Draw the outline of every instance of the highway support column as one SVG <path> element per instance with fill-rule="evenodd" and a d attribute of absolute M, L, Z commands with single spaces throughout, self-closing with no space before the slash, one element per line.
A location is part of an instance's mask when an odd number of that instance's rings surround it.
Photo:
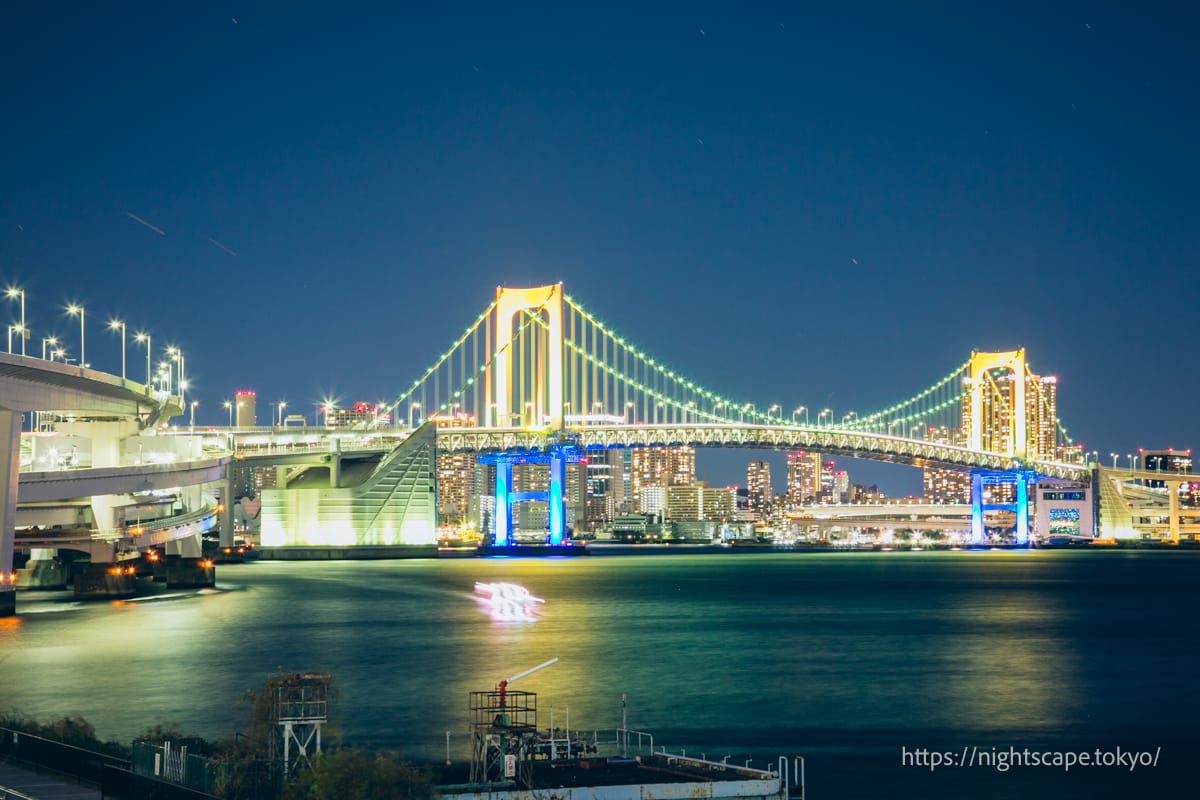
<path fill-rule="evenodd" d="M 13 557 L 15 537 L 15 525 L 19 476 L 19 457 L 22 417 L 20 413 L 9 409 L 0 409 L 0 483 L 3 507 L 0 511 L 0 617 L 15 615 L 15 585 L 16 575 L 13 569 Z"/>

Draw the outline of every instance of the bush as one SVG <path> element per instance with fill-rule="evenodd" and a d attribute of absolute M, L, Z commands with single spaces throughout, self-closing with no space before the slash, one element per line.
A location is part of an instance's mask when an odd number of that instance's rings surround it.
<path fill-rule="evenodd" d="M 302 766 L 285 786 L 280 800 L 347 800 L 351 798 L 370 798 L 374 800 L 414 800 L 434 797 L 435 793 L 431 772 L 399 759 L 395 754 L 378 754 L 373 757 L 358 749 L 342 749 L 323 752 L 313 757 L 311 770 Z"/>

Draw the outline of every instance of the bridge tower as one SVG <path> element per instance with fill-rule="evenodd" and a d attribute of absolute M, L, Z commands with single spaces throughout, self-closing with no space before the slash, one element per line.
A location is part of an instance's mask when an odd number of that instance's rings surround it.
<path fill-rule="evenodd" d="M 1003 423 L 1007 428 L 1007 442 L 1002 454 L 1024 460 L 1027 454 L 1026 363 L 1025 350 L 1022 348 L 1014 351 L 985 353 L 972 351 L 969 367 L 970 426 L 969 433 L 969 448 L 983 451 L 984 425 L 984 401 L 985 393 L 994 389 L 987 377 L 988 371 L 1001 368 L 1010 370 L 1012 375 L 1011 409 Z"/>
<path fill-rule="evenodd" d="M 495 407 L 495 418 L 487 422 L 498 427 L 512 427 L 514 385 L 525 378 L 513 375 L 513 319 L 520 312 L 530 310 L 536 314 L 545 314 L 548 337 L 546 353 L 533 353 L 533 370 L 528 416 L 524 416 L 525 408 L 515 408 L 527 425 L 542 427 L 543 420 L 548 420 L 551 429 L 561 430 L 563 423 L 563 287 L 560 283 L 548 286 L 520 289 L 497 287 L 495 317 L 494 373 L 485 384 L 485 411 Z"/>

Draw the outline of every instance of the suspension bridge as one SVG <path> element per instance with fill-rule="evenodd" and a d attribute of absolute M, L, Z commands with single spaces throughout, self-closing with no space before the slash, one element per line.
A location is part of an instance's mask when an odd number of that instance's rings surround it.
<path fill-rule="evenodd" d="M 763 406 L 700 385 L 625 339 L 556 285 L 528 288 L 497 288 L 495 298 L 433 363 L 388 406 L 392 419 L 409 421 L 412 458 L 406 460 L 397 448 L 389 478 L 381 474 L 354 497 L 310 507 L 283 493 L 264 493 L 263 543 L 280 544 L 311 542 L 313 527 L 329 532 L 321 538 L 334 544 L 399 542 L 436 524 L 436 512 L 427 499 L 437 491 L 434 477 L 425 485 L 420 475 L 433 475 L 435 454 L 468 453 L 496 469 L 490 530 L 497 546 L 512 542 L 512 505 L 537 500 L 547 504 L 550 545 L 561 544 L 567 528 L 564 500 L 566 465 L 584 459 L 589 450 L 686 446 L 798 450 L 971 472 L 972 537 L 984 539 L 984 511 L 1014 511 L 1018 543 L 1028 538 L 1028 485 L 1041 477 L 1087 481 L 1088 467 L 1057 417 L 1055 379 L 1036 376 L 1028 367 L 1024 350 L 976 354 L 910 398 L 873 412 L 834 418 L 832 410 L 799 406 L 786 416 L 779 405 Z M 512 466 L 531 463 L 549 465 L 546 491 L 515 491 Z M 1012 502 L 988 504 L 1003 482 L 1012 485 Z"/>
<path fill-rule="evenodd" d="M 556 285 L 524 289 L 498 288 L 495 299 L 427 370 L 398 396 L 388 410 L 413 428 L 421 420 L 443 420 L 437 439 L 439 450 L 489 452 L 541 448 L 564 435 L 583 448 L 674 446 L 807 449 L 825 453 L 924 466 L 988 470 L 1028 469 L 1047 476 L 1084 480 L 1088 467 L 1055 413 L 1055 380 L 1032 374 L 1023 350 L 998 353 L 973 353 L 969 359 L 906 400 L 870 413 L 851 412 L 838 421 L 831 410 L 800 406 L 791 411 L 725 395 L 694 382 L 623 338 Z"/>

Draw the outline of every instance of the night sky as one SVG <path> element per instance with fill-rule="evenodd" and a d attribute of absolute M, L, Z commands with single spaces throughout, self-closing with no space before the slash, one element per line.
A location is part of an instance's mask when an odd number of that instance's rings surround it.
<path fill-rule="evenodd" d="M 913 395 L 979 350 L 1027 347 L 1034 372 L 1059 375 L 1059 413 L 1074 437 L 1100 452 L 1200 445 L 1200 374 L 1195 355 L 1200 239 L 1197 10 L 1181 4 L 876 4 L 669 4 L 444 4 L 444 10 L 250 3 L 9 3 L 0 22 L 0 280 L 25 288 L 34 340 L 57 333 L 78 356 L 78 327 L 62 310 L 72 300 L 87 307 L 89 362 L 119 374 L 120 340 L 101 325 L 114 316 L 184 350 L 200 423 L 226 424 L 221 402 L 239 388 L 257 391 L 263 421 L 277 399 L 310 416 L 316 400 L 390 400 L 427 367 L 492 299 L 496 286 L 564 282 L 568 293 L 649 353 L 719 393 L 757 403 L 868 412 Z M 748 452 L 701 464 L 701 477 L 742 483 Z M 144 355 L 130 342 L 129 374 L 143 379 Z M 917 472 L 906 469 L 891 489 L 914 492 Z M 856 482 L 888 468 L 851 468 Z"/>

